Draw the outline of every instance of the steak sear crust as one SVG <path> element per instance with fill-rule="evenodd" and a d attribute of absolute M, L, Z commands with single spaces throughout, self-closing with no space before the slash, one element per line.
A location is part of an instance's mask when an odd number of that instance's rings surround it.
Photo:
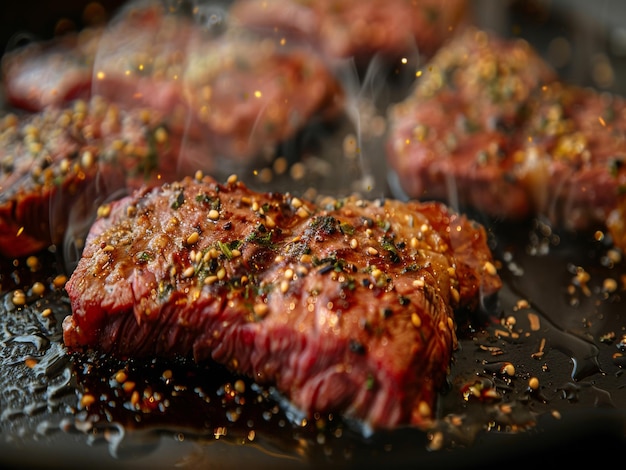
<path fill-rule="evenodd" d="M 98 205 L 110 198 L 146 184 L 157 184 L 162 178 L 171 180 L 185 172 L 181 149 L 181 141 L 169 133 L 159 113 L 142 109 L 124 111 L 97 96 L 88 101 L 78 100 L 62 108 L 51 107 L 34 115 L 7 114 L 0 119 L 0 254 L 9 257 L 25 256 L 73 237 L 81 246 L 89 225 L 95 217 Z M 202 157 L 209 169 L 210 155 L 198 146 L 186 143 L 185 154 L 197 166 Z"/>
<path fill-rule="evenodd" d="M 200 175 L 156 188 L 138 190 L 131 196 L 112 203 L 92 227 L 81 259 L 66 285 L 73 312 L 62 322 L 65 345 L 71 352 L 93 349 L 123 357 L 192 357 L 198 362 L 213 360 L 262 383 L 272 385 L 306 415 L 316 412 L 337 412 L 374 430 L 407 425 L 426 427 L 433 417 L 436 395 L 445 380 L 456 343 L 454 310 L 477 307 L 483 296 L 495 294 L 501 286 L 483 227 L 440 204 L 386 200 L 368 201 L 354 197 L 321 201 L 316 205 L 285 193 L 256 193 L 232 176 L 225 185 Z"/>
<path fill-rule="evenodd" d="M 625 183 L 624 171 L 620 171 L 626 158 L 626 101 L 622 98 L 563 83 L 525 41 L 504 39 L 472 27 L 439 51 L 418 81 L 410 97 L 391 108 L 389 115 L 388 164 L 397 176 L 400 190 L 411 198 L 441 200 L 480 210 L 492 217 L 519 220 L 538 216 L 569 230 L 606 229 L 607 218 L 616 205 Z"/>
<path fill-rule="evenodd" d="M 397 175 L 401 190 L 410 198 L 441 200 L 476 208 L 490 215 L 521 219 L 527 217 L 531 210 L 527 194 L 515 174 L 514 150 L 517 143 L 510 142 L 526 112 L 525 104 L 535 89 L 554 80 L 557 76 L 524 40 L 507 41 L 474 28 L 469 28 L 439 50 L 417 81 L 409 97 L 389 109 L 389 138 L 387 144 L 387 158 L 389 166 Z"/>

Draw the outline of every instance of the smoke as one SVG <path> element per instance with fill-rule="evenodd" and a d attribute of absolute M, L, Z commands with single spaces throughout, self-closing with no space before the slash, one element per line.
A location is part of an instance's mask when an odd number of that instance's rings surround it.
<path fill-rule="evenodd" d="M 305 5 L 298 2 L 139 0 L 126 3 L 106 24 L 90 27 L 69 41 L 58 41 L 55 47 L 63 49 L 60 60 L 46 61 L 32 54 L 35 76 L 47 76 L 49 66 L 56 67 L 47 87 L 35 80 L 33 88 L 42 91 L 31 107 L 64 107 L 80 96 L 89 103 L 84 122 L 77 123 L 79 147 L 92 149 L 98 159 L 97 172 L 83 171 L 78 192 L 56 195 L 50 199 L 50 223 L 54 244 L 60 231 L 65 230 L 61 249 L 69 272 L 78 260 L 87 233 L 101 207 L 145 185 L 161 184 L 200 172 L 224 180 L 233 173 L 255 190 L 285 191 L 311 198 L 321 195 L 341 196 L 357 193 L 369 198 L 385 196 L 389 182 L 385 160 L 386 106 L 400 99 L 413 80 L 423 52 L 415 31 L 423 32 L 420 21 L 406 15 L 381 15 L 368 4 L 348 4 L 345 14 L 354 15 L 354 30 L 341 33 L 341 21 L 352 22 L 350 17 L 336 17 L 330 1 Z M 376 22 L 401 21 L 382 36 L 383 26 L 373 23 L 371 31 L 358 29 L 369 20 Z M 341 37 L 341 43 L 330 41 L 332 37 Z M 42 47 L 40 56 L 50 51 Z"/>

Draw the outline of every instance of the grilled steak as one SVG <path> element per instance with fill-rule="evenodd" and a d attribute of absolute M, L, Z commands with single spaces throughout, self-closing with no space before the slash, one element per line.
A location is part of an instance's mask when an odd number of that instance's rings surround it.
<path fill-rule="evenodd" d="M 555 225 L 569 229 L 587 229 L 605 226 L 609 212 L 615 207 L 621 184 L 614 167 L 626 158 L 626 109 L 624 100 L 559 82 L 548 67 L 525 42 L 505 40 L 472 28 L 440 50 L 417 83 L 410 97 L 390 110 L 390 130 L 388 144 L 388 164 L 397 176 L 400 189 L 411 198 L 430 198 L 476 208 L 492 216 L 515 220 L 535 216 L 545 217 Z"/>
<path fill-rule="evenodd" d="M 248 27 L 276 30 L 306 39 L 330 58 L 354 58 L 359 62 L 367 62 L 376 55 L 396 59 L 405 54 L 417 51 L 427 56 L 432 55 L 448 36 L 451 30 L 460 25 L 467 17 L 465 0 L 432 1 L 386 0 L 367 1 L 353 0 L 327 0 L 311 2 L 288 0 L 239 0 L 234 2 L 229 14 L 234 21 Z"/>
<path fill-rule="evenodd" d="M 121 192 L 147 184 L 180 177 L 186 173 L 185 158 L 195 167 L 203 160 L 207 168 L 211 168 L 211 157 L 202 146 L 186 142 L 184 152 L 181 152 L 181 141 L 169 135 L 158 113 L 139 109 L 127 113 L 98 97 L 88 101 L 78 101 L 64 108 L 49 108 L 39 114 L 22 116 L 10 113 L 0 119 L 0 254 L 8 257 L 29 255 L 52 244 L 76 243 L 80 246 L 95 215 L 99 204 Z"/>
<path fill-rule="evenodd" d="M 444 380 L 456 342 L 453 311 L 458 308 L 475 308 L 482 297 L 496 293 L 501 284 L 489 251 L 483 227 L 437 203 L 402 202 L 391 200 L 367 201 L 353 197 L 314 204 L 283 193 L 254 193 L 233 177 L 224 185 L 207 176 L 200 180 L 188 178 L 150 190 L 145 188 L 113 204 L 92 227 L 81 259 L 66 285 L 73 312 L 63 323 L 65 345 L 71 352 L 88 348 L 125 357 L 192 356 L 198 361 L 214 360 L 261 383 L 272 384 L 302 412 L 339 412 L 374 429 L 406 425 L 426 426 L 433 416 L 436 393 Z"/>
<path fill-rule="evenodd" d="M 401 189 L 410 197 L 439 199 L 476 207 L 490 214 L 509 217 L 526 217 L 530 211 L 530 205 L 526 191 L 515 178 L 514 165 L 511 137 L 520 134 L 517 129 L 523 120 L 529 95 L 543 84 L 556 78 L 553 72 L 530 47 L 525 41 L 508 42 L 471 28 L 444 46 L 424 69 L 409 97 L 389 110 L 388 165 L 397 175 Z"/>
<path fill-rule="evenodd" d="M 314 118 L 333 120 L 341 113 L 343 96 L 339 82 L 333 77 L 322 60 L 309 49 L 280 43 L 279 39 L 261 39 L 236 30 L 228 30 L 220 34 L 213 33 L 183 14 L 167 14 L 157 5 L 128 8 L 105 28 L 86 30 L 74 37 L 63 38 L 52 44 L 36 44 L 6 55 L 2 64 L 8 102 L 23 109 L 36 110 L 65 102 L 68 98 L 83 97 L 95 94 L 126 107 L 148 107 L 162 113 L 170 130 L 196 139 L 204 138 L 216 153 L 238 162 L 246 162 L 266 150 L 292 137 Z"/>
<path fill-rule="evenodd" d="M 68 34 L 53 41 L 33 43 L 2 55 L 2 70 L 3 90 L 7 102 L 14 107 L 32 112 L 36 112 L 52 105 L 58 105 L 78 99 L 85 99 L 90 96 L 92 84 L 92 67 L 102 30 L 94 27 L 85 29 L 81 34 Z"/>
<path fill-rule="evenodd" d="M 622 168 L 626 158 L 626 99 L 560 83 L 554 83 L 542 90 L 522 131 L 523 145 L 517 156 L 517 161 L 520 181 L 527 189 L 534 214 L 546 215 L 555 225 L 575 230 L 605 229 L 610 214 L 615 208 L 626 184 L 626 175 Z"/>

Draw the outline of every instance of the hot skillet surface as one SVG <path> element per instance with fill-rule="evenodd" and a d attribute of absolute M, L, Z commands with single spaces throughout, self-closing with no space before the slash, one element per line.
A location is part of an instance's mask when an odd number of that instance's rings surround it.
<path fill-rule="evenodd" d="M 122 361 L 104 357 L 66 355 L 61 339 L 61 320 L 71 311 L 61 283 L 67 274 L 61 255 L 50 250 L 37 254 L 38 266 L 26 259 L 0 259 L 0 462 L 6 467 L 86 467 L 219 468 L 248 465 L 263 468 L 338 466 L 342 467 L 419 466 L 423 468 L 480 467 L 498 464 L 511 468 L 536 464 L 551 456 L 564 463 L 587 458 L 601 466 L 624 461 L 626 441 L 626 261 L 602 233 L 577 234 L 556 232 L 538 219 L 514 226 L 472 214 L 488 228 L 505 286 L 479 313 L 458 313 L 460 349 L 455 353 L 447 388 L 440 393 L 437 428 L 428 433 L 406 428 L 365 438 L 335 415 L 304 422 L 271 391 L 213 365 L 198 366 L 184 361 Z M 611 61 L 618 78 L 605 87 L 624 94 L 624 56 L 617 55 L 619 24 L 615 26 L 617 2 L 599 2 L 592 15 L 557 9 L 561 3 L 576 8 L 581 2 L 554 2 L 554 11 L 545 10 L 543 2 L 508 3 L 477 1 L 478 19 L 504 32 L 518 31 L 548 57 L 555 37 L 567 37 L 574 49 L 573 59 L 559 69 L 565 77 L 582 84 L 594 84 L 593 72 L 578 63 L 602 53 Z M 17 12 L 11 29 L 41 30 L 41 38 L 52 33 L 52 22 L 33 18 L 19 25 Z M 408 82 L 393 70 L 388 78 L 396 88 L 385 99 L 401 95 Z M 26 304 L 18 307 L 13 301 L 15 288 L 26 291 Z M 68 15 L 79 7 L 73 5 L 66 11 L 45 12 L 45 17 Z M 43 295 L 36 294 L 36 282 L 45 286 Z M 587 40 L 577 39 L 583 27 Z M 381 143 L 375 139 L 367 144 L 374 148 Z"/>

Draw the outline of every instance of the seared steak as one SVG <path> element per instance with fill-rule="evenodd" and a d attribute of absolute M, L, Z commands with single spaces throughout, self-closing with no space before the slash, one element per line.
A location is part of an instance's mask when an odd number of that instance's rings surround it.
<path fill-rule="evenodd" d="M 124 357 L 161 357 L 192 356 L 198 361 L 214 360 L 261 383 L 272 384 L 304 413 L 337 412 L 375 429 L 407 425 L 426 426 L 433 417 L 436 394 L 445 379 L 456 343 L 454 311 L 460 308 L 476 308 L 482 297 L 496 293 L 502 284 L 491 259 L 484 228 L 438 203 L 399 202 L 394 200 L 330 199 L 316 205 L 284 193 L 254 193 L 232 176 L 225 185 L 200 175 L 153 189 L 140 189 L 131 196 L 112 203 L 91 229 L 83 255 L 66 286 L 73 312 L 63 323 L 65 345 L 71 352 L 90 348 Z"/>
<path fill-rule="evenodd" d="M 454 29 L 467 19 L 467 2 L 463 0 L 378 0 L 372 1 L 350 0 L 326 0 L 307 2 L 288 0 L 236 0 L 230 11 L 232 20 L 247 27 L 262 28 L 306 39 L 330 58 L 354 58 L 360 63 L 366 63 L 376 55 L 396 59 L 402 55 L 417 52 L 430 57 Z"/>
<path fill-rule="evenodd" d="M 80 247 L 100 203 L 129 189 L 181 177 L 187 173 L 184 162 L 188 157 L 190 165 L 197 166 L 203 159 L 207 168 L 211 168 L 211 155 L 204 149 L 187 141 L 183 153 L 180 140 L 169 134 L 158 113 L 141 109 L 125 112 L 98 97 L 88 101 L 78 101 L 64 108 L 48 108 L 39 114 L 22 116 L 10 113 L 0 119 L 0 254 L 9 257 L 17 257 L 31 254 L 52 244 L 77 243 Z"/>
<path fill-rule="evenodd" d="M 36 44 L 4 56 L 3 72 L 8 103 L 30 110 L 39 110 L 49 105 L 59 105 L 68 99 L 96 94 L 126 107 L 148 107 L 162 113 L 170 130 L 197 139 L 204 138 L 214 152 L 234 161 L 245 162 L 293 136 L 314 118 L 333 119 L 342 111 L 343 91 L 322 60 L 309 49 L 281 43 L 280 38 L 262 39 L 231 29 L 216 35 L 185 15 L 164 12 L 164 7 L 155 4 L 150 6 L 128 7 L 107 27 L 84 31 L 74 37 L 66 37 L 50 44 Z"/>
<path fill-rule="evenodd" d="M 6 101 L 15 108 L 36 112 L 52 105 L 56 106 L 78 99 L 86 99 L 91 95 L 93 68 L 92 68 L 102 30 L 94 27 L 85 29 L 81 34 L 68 34 L 53 41 L 31 43 L 15 50 L 6 52 L 2 57 L 2 77 L 3 89 Z"/>
<path fill-rule="evenodd" d="M 521 135 L 517 129 L 523 120 L 529 95 L 542 85 L 555 79 L 556 75 L 523 40 L 509 42 L 471 28 L 441 48 L 431 62 L 425 66 L 409 97 L 389 110 L 389 137 L 387 147 L 388 164 L 398 177 L 401 190 L 411 198 L 436 199 L 472 206 L 493 215 L 524 218 L 530 211 L 530 204 L 526 191 L 515 178 L 512 136 Z"/>
<path fill-rule="evenodd" d="M 471 29 L 441 49 L 431 63 L 425 68 L 410 97 L 390 110 L 390 131 L 387 149 L 389 167 L 396 173 L 400 190 L 410 198 L 435 199 L 481 210 L 491 216 L 514 220 L 537 216 L 545 217 L 555 225 L 569 229 L 587 229 L 604 227 L 609 213 L 616 205 L 621 184 L 615 170 L 626 157 L 626 103 L 623 99 L 559 82 L 546 63 L 523 41 L 502 39 L 484 32 Z"/>
<path fill-rule="evenodd" d="M 545 216 L 556 225 L 574 230 L 605 229 L 610 214 L 616 207 L 626 184 L 626 175 L 622 168 L 626 158 L 626 102 L 625 98 L 559 83 L 553 83 L 541 91 L 522 130 L 524 143 L 522 151 L 516 155 L 518 177 L 528 193 L 533 213 Z"/>

